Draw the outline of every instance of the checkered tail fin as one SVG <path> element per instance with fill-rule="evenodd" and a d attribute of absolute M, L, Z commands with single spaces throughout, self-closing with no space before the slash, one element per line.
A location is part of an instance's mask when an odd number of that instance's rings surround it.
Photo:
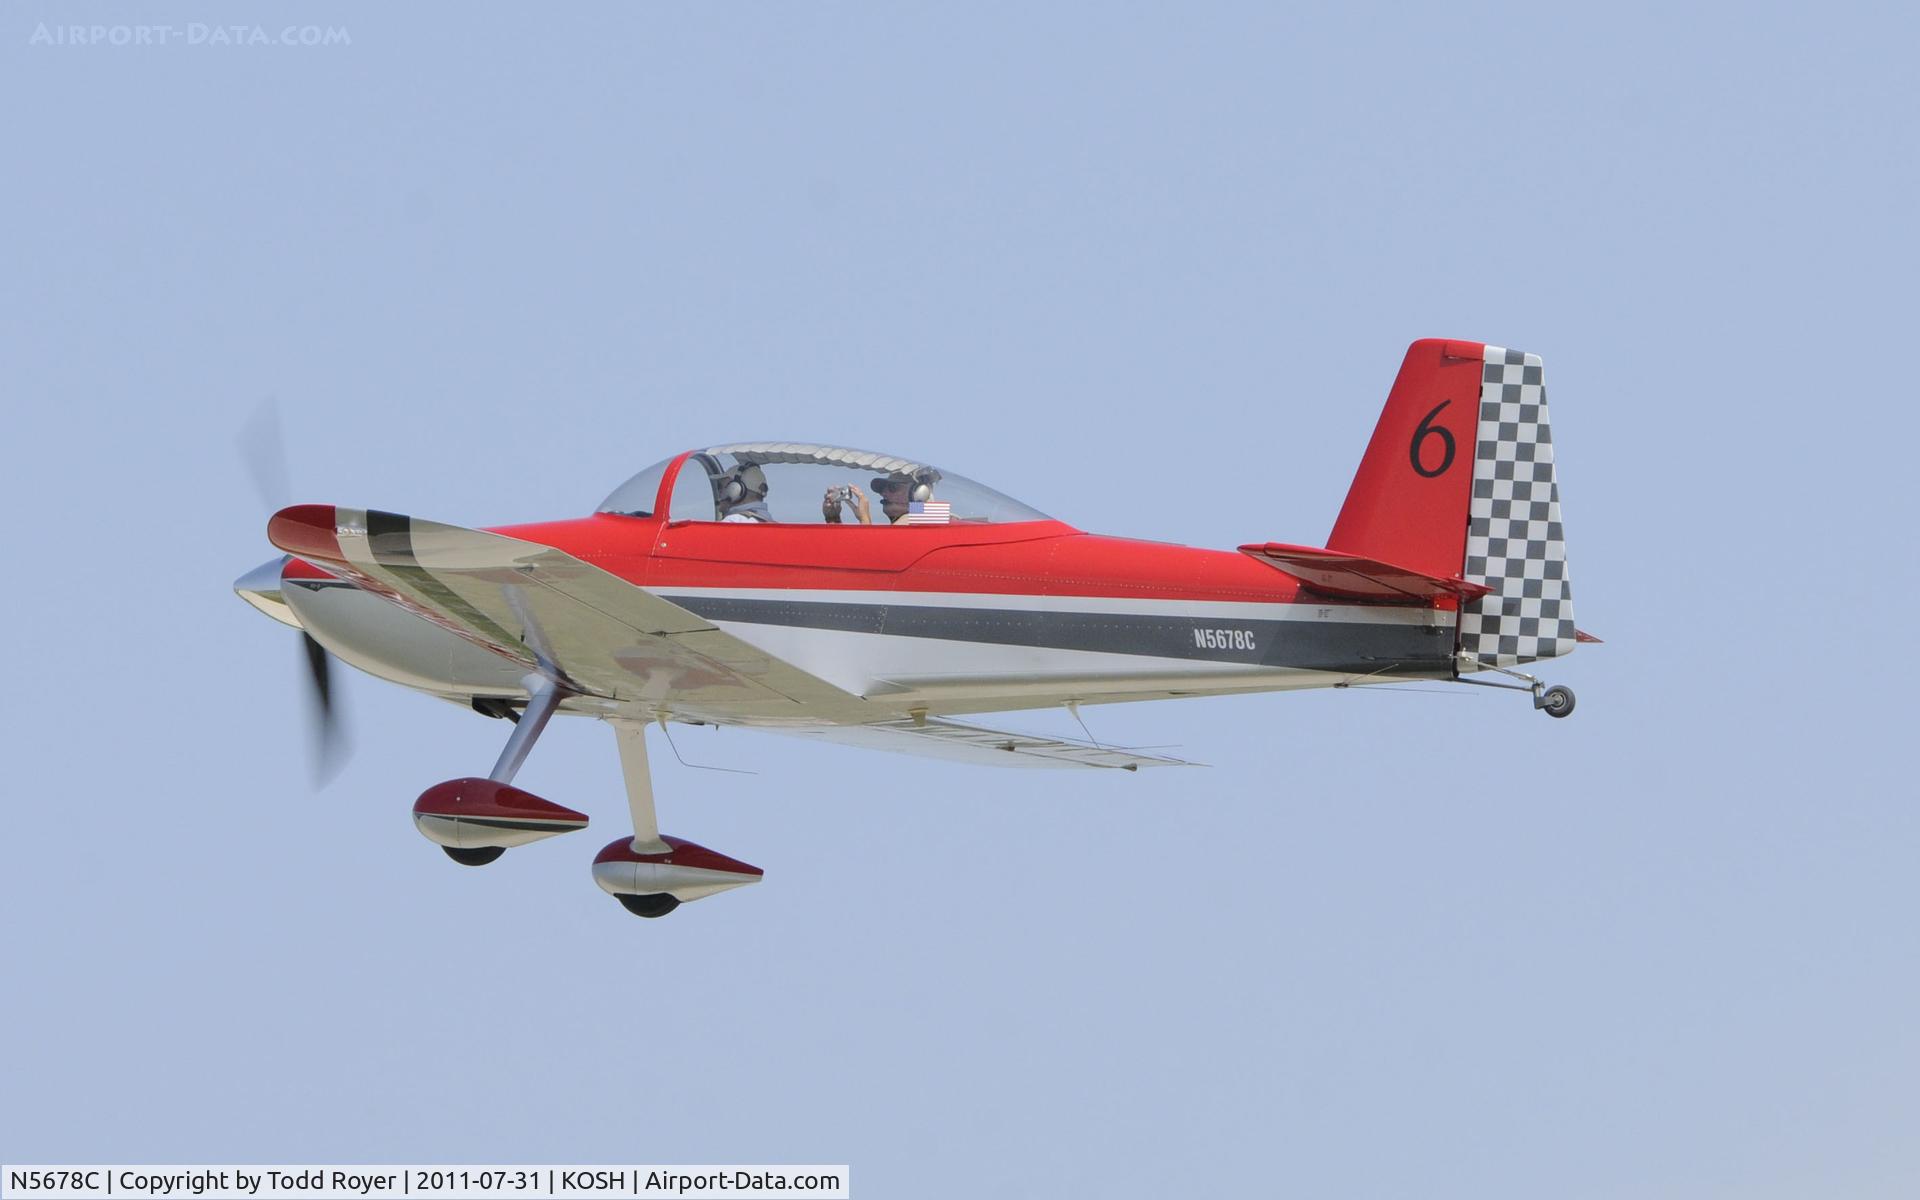
<path fill-rule="evenodd" d="M 1464 579 L 1490 587 L 1492 592 L 1462 606 L 1458 629 L 1461 659 L 1485 665 L 1508 666 L 1570 653 L 1577 641 L 1542 364 L 1539 356 L 1487 345 L 1483 349 L 1471 500 L 1468 513 Z"/>

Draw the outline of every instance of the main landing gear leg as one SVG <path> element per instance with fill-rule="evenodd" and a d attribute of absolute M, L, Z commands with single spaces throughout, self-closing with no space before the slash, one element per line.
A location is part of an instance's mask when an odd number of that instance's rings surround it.
<path fill-rule="evenodd" d="M 509 739 L 488 778 L 499 783 L 511 783 L 541 733 L 557 708 L 561 699 L 561 691 L 552 681 L 542 676 L 529 675 L 523 683 L 529 690 L 529 700 L 523 714 L 513 726 Z"/>
<path fill-rule="evenodd" d="M 635 854 L 658 854 L 670 852 L 671 847 L 660 838 L 646 742 L 646 723 L 615 719 L 609 721 L 615 730 L 634 834 L 631 844 Z"/>
<path fill-rule="evenodd" d="M 1517 690 L 1529 690 L 1532 694 L 1534 708 L 1554 718 L 1565 718 L 1574 711 L 1576 700 L 1573 690 L 1562 685 L 1548 685 L 1542 680 L 1530 674 L 1473 660 L 1462 655 L 1461 670 L 1489 670 L 1524 681 L 1525 687 L 1460 678 L 1458 682 Z"/>

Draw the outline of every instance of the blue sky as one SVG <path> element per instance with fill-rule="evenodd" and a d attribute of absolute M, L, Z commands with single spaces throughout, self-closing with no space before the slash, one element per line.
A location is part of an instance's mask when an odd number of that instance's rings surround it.
<path fill-rule="evenodd" d="M 9 6 L 1 19 L 0 352 L 8 417 L 11 828 L 0 846 L 5 1161 L 851 1162 L 860 1195 L 1271 1193 L 1361 1196 L 1901 1196 L 1920 1188 L 1920 957 L 1901 606 L 1912 593 L 1913 386 L 1914 19 L 1897 6 L 1276 11 L 1265 6 L 603 6 L 556 14 L 446 7 Z M 629 473 L 688 445 L 777 437 L 866 446 L 943 463 L 1087 529 L 1216 546 L 1325 537 L 1407 341 L 1426 335 L 1493 341 L 1545 357 L 1579 622 L 1608 640 L 1548 670 L 1580 692 L 1578 715 L 1550 723 L 1505 693 L 1268 696 L 1090 710 L 1103 740 L 1176 746 L 1206 771 L 1008 774 L 727 731 L 686 731 L 681 752 L 755 777 L 683 769 L 655 747 L 663 827 L 766 868 L 765 884 L 640 923 L 591 885 L 594 832 L 517 851 L 484 872 L 457 869 L 408 827 L 419 790 L 491 766 L 501 726 L 358 676 L 342 686 L 357 756 L 325 791 L 308 781 L 295 639 L 230 596 L 229 581 L 271 554 L 234 434 L 265 397 L 282 408 L 295 496 L 479 525 L 583 514 Z M 616 829 L 625 816 L 612 737 L 593 722 L 555 722 L 519 781 Z M 341 26 L 346 46 L 33 45 L 39 23 Z"/>

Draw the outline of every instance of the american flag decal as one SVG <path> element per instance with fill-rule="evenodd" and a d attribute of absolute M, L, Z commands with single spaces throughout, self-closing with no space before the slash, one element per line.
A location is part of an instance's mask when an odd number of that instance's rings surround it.
<path fill-rule="evenodd" d="M 906 523 L 910 525 L 941 525 L 951 523 L 951 503 L 942 501 L 910 502 Z"/>

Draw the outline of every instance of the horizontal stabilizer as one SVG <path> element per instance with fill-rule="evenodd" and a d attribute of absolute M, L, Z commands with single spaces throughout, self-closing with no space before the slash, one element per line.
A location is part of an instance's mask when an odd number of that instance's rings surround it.
<path fill-rule="evenodd" d="M 1332 597 L 1373 600 L 1403 599 L 1429 601 L 1446 595 L 1465 601 L 1488 594 L 1492 588 L 1458 578 L 1442 578 L 1354 554 L 1316 548 L 1273 543 L 1242 545 L 1240 551 L 1300 580 L 1307 588 Z"/>

